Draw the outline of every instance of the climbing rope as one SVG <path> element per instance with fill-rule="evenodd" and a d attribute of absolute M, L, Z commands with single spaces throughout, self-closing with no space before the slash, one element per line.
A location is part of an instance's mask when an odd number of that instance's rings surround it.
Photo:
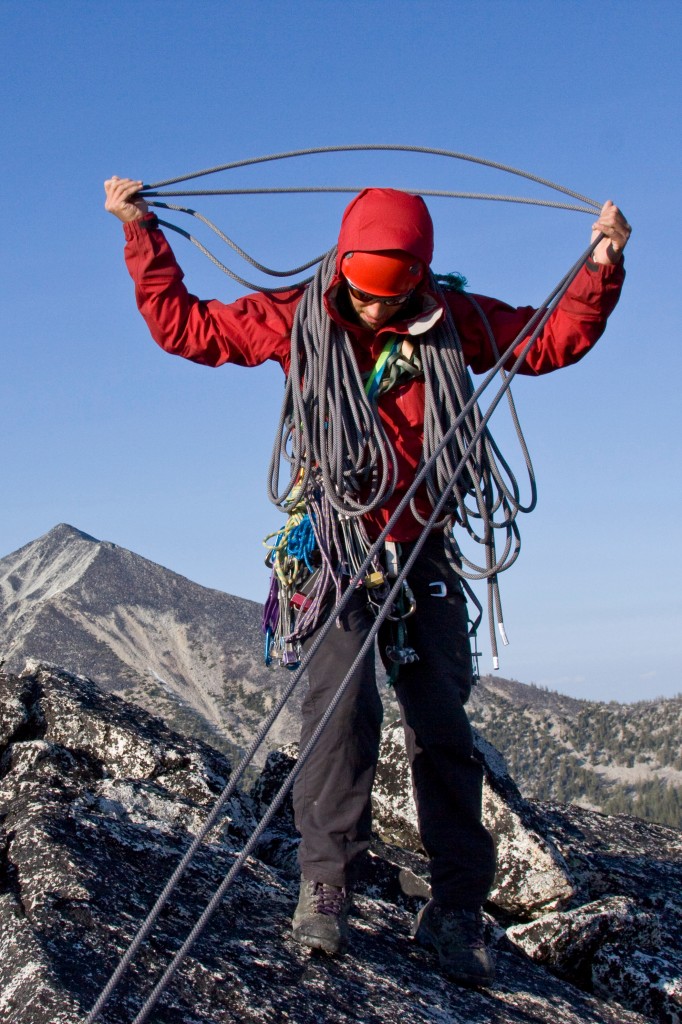
<path fill-rule="evenodd" d="M 318 186 L 185 190 L 170 190 L 169 186 L 212 174 L 264 163 L 306 156 L 344 152 L 400 152 L 432 155 L 468 162 L 502 171 L 541 185 L 578 201 L 578 203 L 567 203 L 554 200 L 502 194 L 404 188 L 424 196 L 514 203 L 579 212 L 593 216 L 602 206 L 597 201 L 550 180 L 512 166 L 459 152 L 427 147 L 373 144 L 359 145 L 318 147 L 291 151 L 235 161 L 187 174 L 144 185 L 139 195 L 147 200 L 150 206 L 185 214 L 202 222 L 245 261 L 268 276 L 279 277 L 292 277 L 320 263 L 324 258 L 324 254 L 299 267 L 288 270 L 275 270 L 264 266 L 249 255 L 205 216 L 190 208 L 161 201 L 168 197 L 332 193 L 356 193 L 368 186 Z M 249 282 L 230 269 L 189 232 L 165 220 L 158 220 L 162 226 L 181 235 L 191 242 L 222 271 L 241 285 L 254 291 L 265 291 L 274 293 L 307 284 L 310 278 L 288 285 L 270 289 Z"/>
<path fill-rule="evenodd" d="M 468 154 L 437 148 L 391 144 L 355 144 L 307 148 L 234 161 L 188 174 L 166 179 L 143 187 L 143 192 L 154 190 L 223 171 L 269 162 L 311 155 L 344 152 L 403 152 L 427 154 L 450 158 L 496 169 L 543 185 L 599 209 L 601 204 L 590 198 L 535 174 L 504 164 Z M 266 191 L 286 191 L 288 190 L 269 189 Z"/>
<path fill-rule="evenodd" d="M 354 574 L 340 588 L 330 553 L 340 542 L 328 525 L 341 515 L 344 522 L 361 519 L 363 512 L 382 503 L 391 490 L 395 455 L 382 430 L 372 442 L 381 469 L 368 471 L 373 462 L 349 442 L 346 450 L 336 442 L 331 446 L 332 458 L 314 461 L 326 449 L 324 422 L 310 415 L 310 378 L 307 361 L 310 338 L 296 329 L 289 380 L 303 381 L 303 387 L 287 387 L 269 473 L 271 498 L 279 507 L 301 518 L 278 533 L 271 547 L 275 561 L 284 553 L 281 572 L 284 579 L 292 570 L 287 560 L 310 566 L 310 533 L 327 548 L 322 564 L 337 587 L 337 599 L 281 695 L 209 813 L 205 823 L 182 858 L 87 1017 L 86 1024 L 94 1024 L 214 823 L 227 803 L 326 636 L 377 559 L 391 530 L 409 506 L 415 515 L 415 497 L 424 485 L 433 507 L 412 550 L 380 608 L 366 640 L 305 748 L 239 855 L 132 1023 L 143 1024 L 282 804 L 346 690 L 357 665 L 369 653 L 380 628 L 400 594 L 403 585 L 431 529 L 452 518 L 486 545 L 486 567 L 475 567 L 455 549 L 454 561 L 474 571 L 459 570 L 464 578 L 487 578 L 489 583 L 518 556 L 517 512 L 530 510 L 535 502 L 535 488 L 525 442 L 518 431 L 531 480 L 531 501 L 522 507 L 515 480 L 487 431 L 487 424 L 558 302 L 603 235 L 598 237 L 565 275 L 527 326 L 501 355 L 491 338 L 497 361 L 475 391 L 467 372 L 460 374 L 456 331 L 449 338 L 455 362 L 440 363 L 427 355 L 423 362 L 426 387 L 434 406 L 443 401 L 451 418 L 431 410 L 425 426 L 425 454 L 414 478 L 377 539 L 357 549 Z M 356 440 L 380 422 L 364 398 L 363 383 L 353 359 L 346 365 L 328 333 L 328 317 L 314 328 L 324 347 L 318 376 L 338 388 L 348 370 L 354 391 L 348 419 L 342 419 L 334 391 L 324 393 L 324 415 L 338 416 L 330 435 L 338 441 L 349 424 Z M 492 162 L 446 151 L 394 146 L 355 146 L 305 150 L 241 161 L 148 186 L 155 188 L 220 170 L 309 153 L 372 149 L 429 152 L 485 164 L 550 185 L 599 209 L 599 204 L 530 174 Z M 334 254 L 328 253 L 310 288 L 304 315 L 316 319 L 314 297 L 322 290 Z M 476 403 L 499 371 L 503 381 L 484 414 Z M 488 538 L 494 528 L 505 529 L 508 538 L 502 556 L 496 559 Z M 279 462 L 289 463 L 290 478 L 284 489 L 279 489 Z M 487 518 L 480 535 L 470 523 L 484 508 Z M 293 372 L 300 344 L 304 353 L 303 374 Z M 458 376 L 452 391 L 446 375 L 456 365 Z M 507 372 L 503 369 L 523 341 L 523 346 Z M 493 519 L 503 507 L 503 520 Z M 500 622 L 499 595 L 496 607 Z M 512 403 L 512 418 L 518 422 Z"/>

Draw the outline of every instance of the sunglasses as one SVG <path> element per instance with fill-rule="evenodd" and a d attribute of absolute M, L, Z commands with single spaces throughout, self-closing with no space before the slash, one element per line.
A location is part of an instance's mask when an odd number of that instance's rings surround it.
<path fill-rule="evenodd" d="M 356 287 L 346 278 L 346 283 L 351 294 L 359 301 L 364 304 L 369 304 L 380 303 L 387 307 L 396 307 L 405 303 L 413 293 L 414 289 L 411 289 L 407 292 L 401 295 L 388 297 L 375 295 L 362 291 Z"/>

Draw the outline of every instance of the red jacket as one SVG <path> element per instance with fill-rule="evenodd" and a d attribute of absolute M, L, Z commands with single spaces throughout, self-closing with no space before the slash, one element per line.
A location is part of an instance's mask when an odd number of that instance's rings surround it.
<path fill-rule="evenodd" d="M 290 359 L 290 334 L 296 308 L 304 291 L 300 287 L 273 296 L 263 293 L 249 294 L 228 305 L 215 300 L 202 301 L 188 292 L 183 283 L 183 274 L 162 232 L 155 228 L 153 215 L 125 225 L 127 266 L 135 283 L 137 303 L 155 341 L 166 351 L 215 368 L 227 362 L 250 367 L 274 358 L 287 373 Z M 600 337 L 619 296 L 624 276 L 623 266 L 590 266 L 583 267 L 531 350 L 520 372 L 536 376 L 574 363 L 583 357 Z M 376 537 L 412 480 L 422 451 L 424 400 L 424 381 L 415 378 L 381 395 L 378 410 L 397 455 L 399 474 L 394 493 L 387 505 L 367 517 L 368 531 Z M 443 314 L 438 299 L 423 286 L 407 308 L 410 317 L 373 332 L 346 318 L 337 265 L 337 274 L 324 299 L 329 315 L 349 332 L 361 372 L 371 370 L 386 341 L 387 332 L 416 338 L 432 327 Z M 347 209 L 339 240 L 339 257 L 351 250 L 403 248 L 429 263 L 429 219 L 419 224 L 412 244 L 393 230 L 390 221 L 377 219 L 371 241 L 365 229 L 360 239 L 351 212 L 359 197 Z M 455 291 L 445 294 L 460 337 L 466 361 L 475 373 L 487 372 L 495 361 L 484 325 L 468 299 Z M 514 308 L 498 300 L 476 295 L 476 299 L 489 320 L 500 351 L 508 347 L 534 314 L 533 307 Z M 390 534 L 397 542 L 415 539 L 421 529 L 408 510 Z M 387 194 L 392 190 L 371 190 Z"/>

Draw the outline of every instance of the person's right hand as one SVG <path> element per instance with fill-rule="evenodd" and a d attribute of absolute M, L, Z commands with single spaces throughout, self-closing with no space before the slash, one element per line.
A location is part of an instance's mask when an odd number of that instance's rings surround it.
<path fill-rule="evenodd" d="M 142 181 L 114 176 L 104 182 L 104 187 L 106 195 L 105 209 L 124 223 L 141 219 L 148 212 L 149 206 L 143 198 L 133 198 L 143 185 Z"/>
<path fill-rule="evenodd" d="M 620 210 L 612 201 L 607 200 L 602 207 L 598 221 L 593 225 L 592 238 L 593 243 L 599 232 L 603 233 L 605 237 L 596 247 L 592 255 L 593 262 L 602 264 L 611 265 L 618 263 L 622 259 L 623 251 L 631 234 L 631 227 Z"/>

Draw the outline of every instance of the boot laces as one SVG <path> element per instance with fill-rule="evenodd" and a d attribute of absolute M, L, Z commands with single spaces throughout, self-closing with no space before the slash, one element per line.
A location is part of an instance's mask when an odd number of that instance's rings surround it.
<path fill-rule="evenodd" d="M 314 893 L 316 912 L 322 914 L 330 916 L 338 916 L 342 910 L 346 894 L 345 889 L 332 886 L 322 883 L 315 883 Z"/>

